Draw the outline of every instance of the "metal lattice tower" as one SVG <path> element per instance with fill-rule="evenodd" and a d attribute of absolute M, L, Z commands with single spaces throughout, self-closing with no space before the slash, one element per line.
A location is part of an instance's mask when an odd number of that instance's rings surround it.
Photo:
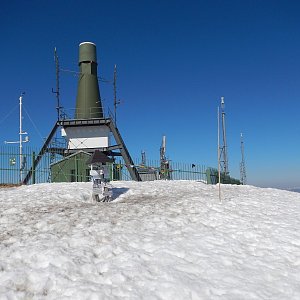
<path fill-rule="evenodd" d="M 243 135 L 241 132 L 241 154 L 240 171 L 240 179 L 242 184 L 245 185 L 247 183 L 246 172 L 245 162 L 244 153 L 244 148 Z"/>
<path fill-rule="evenodd" d="M 227 142 L 226 138 L 226 134 L 225 115 L 225 106 L 224 97 L 221 97 L 221 116 L 222 134 L 222 139 L 223 143 L 220 149 L 220 160 L 221 172 L 225 174 L 223 175 L 229 175 L 228 160 Z"/>
<path fill-rule="evenodd" d="M 165 134 L 162 138 L 162 143 L 160 149 L 160 167 L 161 179 L 171 179 L 170 170 L 170 163 L 168 159 L 166 157 L 166 138 Z"/>
<path fill-rule="evenodd" d="M 143 166 L 147 165 L 146 164 L 146 152 L 144 151 L 142 151 L 141 154 L 142 159 L 141 164 Z"/>

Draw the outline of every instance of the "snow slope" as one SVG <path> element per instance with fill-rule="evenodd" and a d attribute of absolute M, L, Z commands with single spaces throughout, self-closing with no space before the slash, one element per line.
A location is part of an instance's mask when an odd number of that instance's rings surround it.
<path fill-rule="evenodd" d="M 219 204 L 217 187 L 193 181 L 157 181 L 153 182 L 114 182 L 114 201 L 110 203 L 91 203 L 91 183 L 70 183 L 42 184 L 12 188 L 0 189 L 0 299 L 231 299 L 300 299 L 300 194 L 272 189 L 265 189 L 248 186 L 222 186 L 223 203 Z"/>

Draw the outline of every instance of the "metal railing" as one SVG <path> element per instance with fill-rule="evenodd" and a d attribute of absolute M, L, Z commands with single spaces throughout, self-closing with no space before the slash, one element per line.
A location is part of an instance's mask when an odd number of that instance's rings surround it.
<path fill-rule="evenodd" d="M 91 107 L 86 109 L 66 108 L 62 108 L 60 111 L 60 119 L 63 120 L 68 120 L 76 118 L 79 119 L 89 119 L 98 118 L 101 111 L 101 109 L 98 105 L 98 107 Z M 104 107 L 103 106 L 102 111 L 104 116 L 107 116 L 112 117 L 113 115 L 109 109 Z"/>

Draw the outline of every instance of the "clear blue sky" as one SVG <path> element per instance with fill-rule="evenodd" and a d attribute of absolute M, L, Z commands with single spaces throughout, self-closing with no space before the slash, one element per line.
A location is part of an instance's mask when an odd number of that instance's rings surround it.
<path fill-rule="evenodd" d="M 240 146 L 240 132 L 244 133 L 246 164 L 248 183 L 261 186 L 291 187 L 300 186 L 300 166 L 299 149 L 300 125 L 299 121 L 300 79 L 300 1 L 290 1 L 120 1 L 11 1 L 2 2 L 0 13 L 2 70 L 1 78 L 0 124 L 2 141 L 18 139 L 18 96 L 25 90 L 24 106 L 37 128 L 37 131 L 25 114 L 24 129 L 29 132 L 32 146 L 42 146 L 41 138 L 48 135 L 56 119 L 56 100 L 50 89 L 55 88 L 55 69 L 52 50 L 57 47 L 62 68 L 78 71 L 78 46 L 81 41 L 93 41 L 97 46 L 100 76 L 112 80 L 114 63 L 118 65 L 118 95 L 122 100 L 118 115 L 118 126 L 133 157 L 140 157 L 141 150 L 145 150 L 148 158 L 158 159 L 162 134 L 167 135 L 167 154 L 171 160 L 217 166 L 217 125 L 216 112 L 221 96 L 225 96 L 230 170 L 232 176 L 239 178 Z M 61 73 L 61 103 L 66 108 L 74 108 L 77 88 L 77 78 L 67 73 Z M 113 99 L 112 85 L 101 83 L 100 88 L 104 104 L 112 107 Z"/>

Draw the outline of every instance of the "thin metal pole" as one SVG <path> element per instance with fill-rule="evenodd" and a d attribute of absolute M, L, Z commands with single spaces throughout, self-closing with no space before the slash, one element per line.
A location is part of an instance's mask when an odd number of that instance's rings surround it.
<path fill-rule="evenodd" d="M 219 197 L 219 201 L 222 202 L 221 195 L 221 169 L 220 162 L 221 164 L 220 159 L 220 117 L 219 106 L 218 108 L 218 185 Z"/>
<path fill-rule="evenodd" d="M 115 64 L 114 69 L 114 78 L 113 82 L 114 92 L 114 120 L 116 126 L 117 123 L 117 105 L 119 104 L 117 100 L 117 88 L 116 84 L 117 78 L 117 67 Z"/>
<path fill-rule="evenodd" d="M 59 65 L 59 59 L 57 53 L 56 46 L 54 49 L 54 58 L 56 69 L 56 91 L 51 90 L 53 91 L 52 92 L 56 94 L 57 104 L 56 111 L 57 109 L 57 119 L 59 122 L 60 118 L 60 108 L 61 110 L 60 101 L 60 96 L 59 79 L 59 75 L 60 70 Z"/>
<path fill-rule="evenodd" d="M 33 150 L 32 155 L 32 184 L 35 184 L 36 178 L 34 163 L 35 159 L 35 153 Z"/>
<path fill-rule="evenodd" d="M 23 135 L 27 134 L 27 132 L 23 132 L 22 125 L 22 118 L 23 120 L 22 113 L 22 102 L 23 96 L 25 93 L 23 92 L 19 98 L 19 107 L 20 105 L 19 112 L 19 121 L 20 125 L 19 130 L 19 146 L 20 150 L 19 151 L 20 175 L 20 182 L 22 182 L 23 172 L 23 168 L 22 164 L 23 158 L 23 143 L 25 143 L 29 141 L 28 137 L 25 137 L 25 140 L 23 140 Z M 10 143 L 16 143 L 14 142 L 7 142 Z M 24 162 L 24 167 L 25 165 L 25 160 Z"/>
<path fill-rule="evenodd" d="M 19 161 L 20 179 L 20 183 L 22 180 L 22 94 L 19 98 Z"/>

